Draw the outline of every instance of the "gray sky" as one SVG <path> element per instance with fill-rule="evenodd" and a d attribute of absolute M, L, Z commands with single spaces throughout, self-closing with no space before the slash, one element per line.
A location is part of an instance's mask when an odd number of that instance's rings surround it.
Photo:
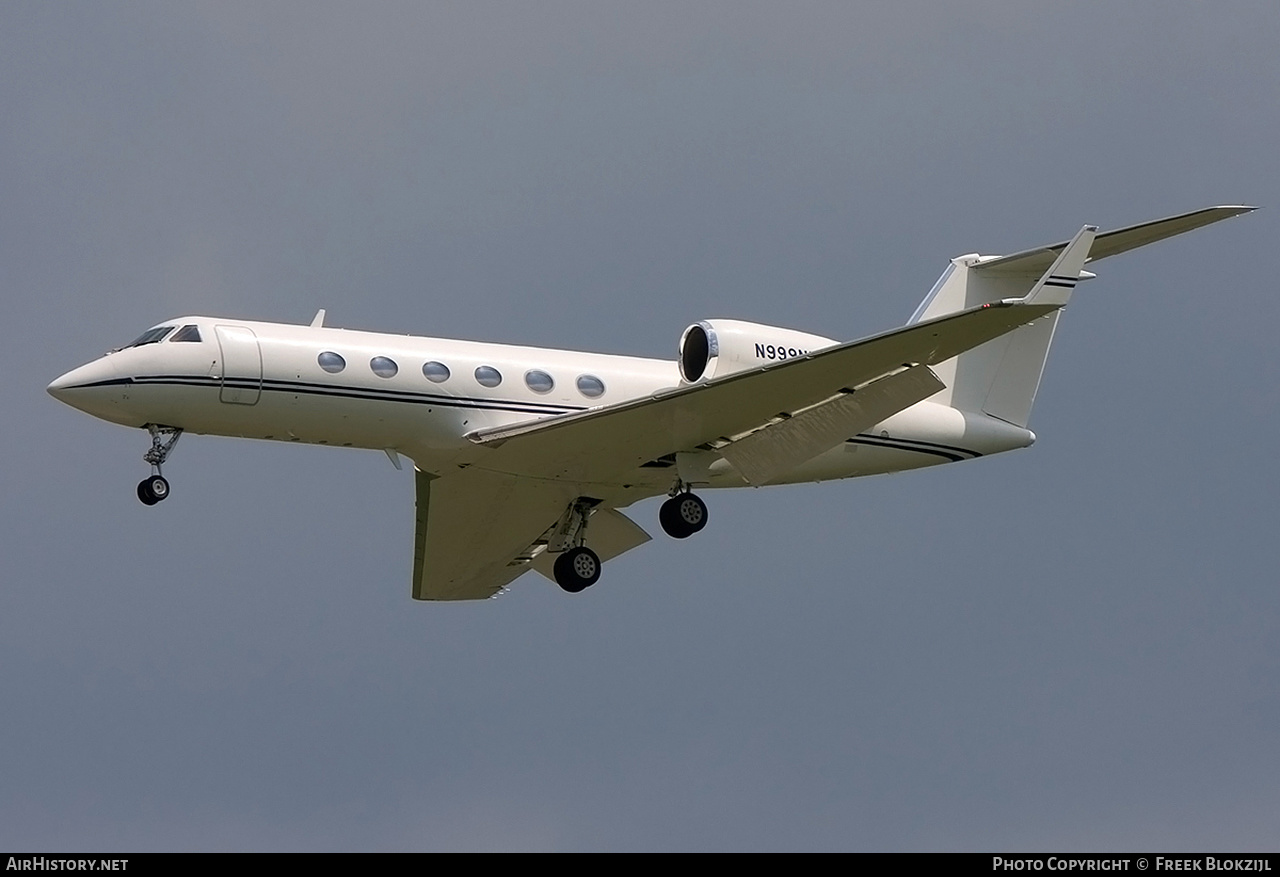
<path fill-rule="evenodd" d="M 0 471 L 0 848 L 64 850 L 669 849 L 1275 850 L 1280 843 L 1280 629 L 1276 287 L 1280 7 L 1266 2 L 771 4 L 0 4 L 0 361 L 7 465 Z M 575 598 L 530 575 L 500 599 L 467 606 L 411 602 L 413 480 L 379 454 L 188 436 L 167 466 L 174 497 L 150 510 L 134 498 L 146 437 L 62 407 L 43 392 L 49 380 L 167 317 L 188 313 L 307 322 L 319 306 L 347 327 L 670 357 L 689 322 L 723 315 L 851 338 L 901 324 L 954 254 L 1009 251 L 1218 203 L 1257 203 L 1270 209 L 1100 264 L 1065 316 L 1031 424 L 1041 438 L 1032 450 L 904 475 L 812 486 L 710 493 L 711 526 L 688 543 L 662 538 L 653 501 L 631 509 L 656 541 L 608 565 L 600 585 Z"/>

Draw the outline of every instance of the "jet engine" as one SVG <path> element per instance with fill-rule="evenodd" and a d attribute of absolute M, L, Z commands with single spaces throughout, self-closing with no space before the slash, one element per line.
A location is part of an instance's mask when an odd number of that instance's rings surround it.
<path fill-rule="evenodd" d="M 741 321 L 716 319 L 701 321 L 690 326 L 682 334 L 679 345 L 679 369 L 684 382 L 694 383 L 761 366 L 777 361 L 803 355 L 837 344 L 833 339 L 783 328 Z"/>

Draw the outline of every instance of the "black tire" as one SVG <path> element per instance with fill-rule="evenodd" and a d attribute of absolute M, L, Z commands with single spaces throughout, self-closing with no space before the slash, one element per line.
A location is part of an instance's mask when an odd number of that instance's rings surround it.
<path fill-rule="evenodd" d="M 684 539 L 702 530 L 706 525 L 708 517 L 707 505 L 693 493 L 684 493 L 669 499 L 661 506 L 659 516 L 660 523 L 664 531 L 674 538 Z"/>
<path fill-rule="evenodd" d="M 137 495 L 139 500 L 146 505 L 151 506 L 156 504 L 159 500 L 151 491 L 151 479 L 147 478 L 140 482 L 137 486 Z"/>
<path fill-rule="evenodd" d="M 158 475 L 148 478 L 145 483 L 148 485 L 148 491 L 157 503 L 167 498 L 170 492 L 169 484 L 164 477 Z"/>
<path fill-rule="evenodd" d="M 691 535 L 679 520 L 678 509 L 676 505 L 676 498 L 670 498 L 661 505 L 659 512 L 659 521 L 664 533 L 673 538 L 682 539 Z"/>
<path fill-rule="evenodd" d="M 585 547 L 577 547 L 564 552 L 555 560 L 554 571 L 556 581 L 562 589 L 570 593 L 579 593 L 597 582 L 601 573 L 601 563 L 594 551 Z"/>

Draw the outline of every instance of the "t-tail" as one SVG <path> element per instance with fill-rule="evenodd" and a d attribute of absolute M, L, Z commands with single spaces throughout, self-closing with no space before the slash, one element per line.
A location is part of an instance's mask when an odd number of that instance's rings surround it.
<path fill-rule="evenodd" d="M 1076 284 L 1096 276 L 1083 268 L 1085 264 L 1257 209 L 1249 206 L 1219 206 L 1098 234 L 1096 227 L 1086 226 L 1071 240 L 1002 257 L 967 255 L 955 257 L 907 323 L 912 324 L 983 304 L 1016 299 L 1031 303 L 1067 305 Z M 984 415 L 1026 429 L 1048 354 L 1063 311 L 1059 309 L 1020 328 L 932 368 L 946 387 L 931 399 L 970 414 Z"/>

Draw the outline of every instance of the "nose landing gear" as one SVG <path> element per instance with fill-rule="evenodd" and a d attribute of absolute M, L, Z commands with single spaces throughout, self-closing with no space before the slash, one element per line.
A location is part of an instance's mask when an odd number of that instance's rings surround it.
<path fill-rule="evenodd" d="M 154 505 L 168 497 L 170 490 L 169 483 L 161 474 L 162 466 L 183 432 L 181 428 L 159 426 L 155 424 L 146 424 L 152 438 L 152 447 L 143 456 L 144 461 L 150 464 L 153 471 L 152 475 L 140 482 L 137 487 L 137 495 L 140 501 L 149 506 Z"/>

